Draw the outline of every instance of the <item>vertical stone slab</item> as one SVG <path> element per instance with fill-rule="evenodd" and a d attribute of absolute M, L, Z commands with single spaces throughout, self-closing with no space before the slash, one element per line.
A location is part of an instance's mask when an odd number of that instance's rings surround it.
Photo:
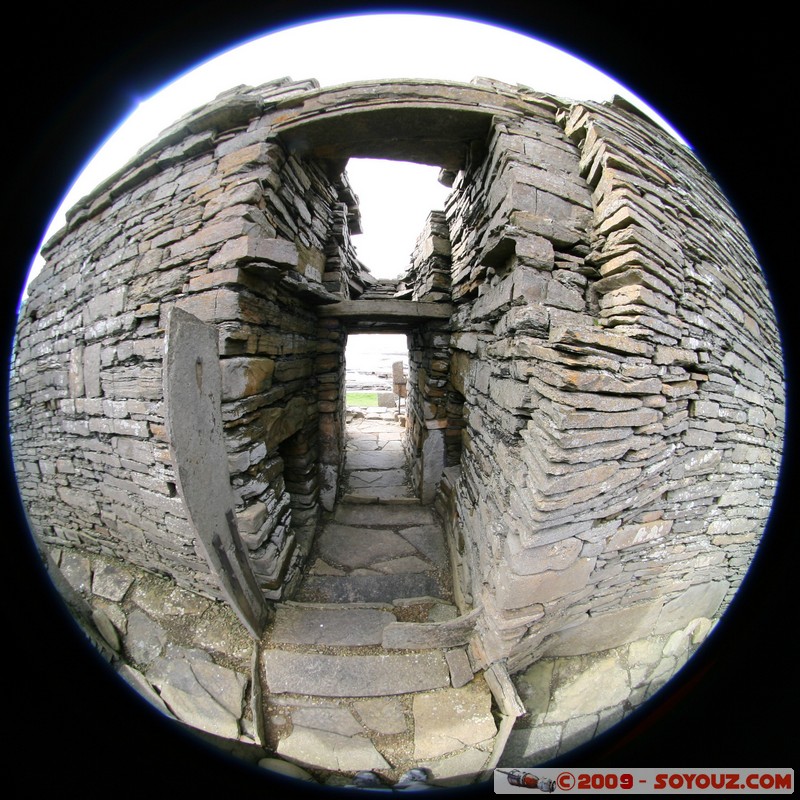
<path fill-rule="evenodd" d="M 427 436 L 422 447 L 422 468 L 421 499 L 423 503 L 431 503 L 433 499 L 444 469 L 446 465 L 446 454 L 443 430 L 438 429 L 427 430 Z"/>
<path fill-rule="evenodd" d="M 221 415 L 221 399 L 222 383 L 218 352 L 218 335 L 215 327 L 205 323 L 179 308 L 173 308 L 168 321 L 164 371 L 165 412 L 170 452 L 176 473 L 179 492 L 212 570 L 231 606 L 252 636 L 258 640 L 266 622 L 267 614 L 266 604 L 253 574 L 237 529 Z"/>

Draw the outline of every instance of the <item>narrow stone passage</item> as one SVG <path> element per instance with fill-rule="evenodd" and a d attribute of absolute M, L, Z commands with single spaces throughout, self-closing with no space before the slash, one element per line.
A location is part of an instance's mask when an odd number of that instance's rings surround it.
<path fill-rule="evenodd" d="M 296 763 L 327 784 L 346 785 L 357 770 L 375 770 L 389 785 L 412 767 L 427 767 L 433 784 L 460 785 L 479 778 L 492 759 L 497 728 L 492 711 L 492 695 L 482 675 L 474 675 L 465 650 L 464 626 L 452 601 L 449 561 L 443 531 L 431 508 L 420 504 L 411 491 L 402 443 L 403 428 L 392 420 L 358 418 L 349 424 L 344 497 L 322 523 L 310 560 L 311 567 L 293 601 L 277 605 L 275 620 L 265 638 L 262 659 L 268 744 L 281 758 Z"/>
<path fill-rule="evenodd" d="M 403 428 L 393 420 L 358 418 L 348 424 L 343 497 L 318 534 L 310 561 L 311 567 L 295 599 L 299 601 L 335 603 L 370 602 L 391 602 L 406 598 L 427 597 L 451 601 L 449 565 L 443 531 L 431 508 L 421 505 L 413 495 L 408 478 L 408 468 L 402 444 Z"/>

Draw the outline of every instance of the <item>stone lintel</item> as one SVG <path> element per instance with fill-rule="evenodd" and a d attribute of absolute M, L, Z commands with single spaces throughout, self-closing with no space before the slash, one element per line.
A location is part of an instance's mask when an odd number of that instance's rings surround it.
<path fill-rule="evenodd" d="M 340 318 L 346 320 L 354 319 L 359 321 L 364 320 L 377 322 L 414 321 L 425 319 L 449 319 L 454 311 L 454 306 L 448 303 L 438 303 L 393 299 L 371 299 L 369 300 L 350 300 L 329 304 L 318 309 L 319 316 Z"/>

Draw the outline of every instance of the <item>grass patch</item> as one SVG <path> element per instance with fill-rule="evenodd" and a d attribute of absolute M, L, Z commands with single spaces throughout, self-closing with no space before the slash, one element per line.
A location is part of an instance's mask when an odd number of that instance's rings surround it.
<path fill-rule="evenodd" d="M 346 395 L 346 401 L 347 407 L 355 407 L 359 408 L 366 407 L 377 407 L 378 403 L 378 392 L 348 392 Z"/>

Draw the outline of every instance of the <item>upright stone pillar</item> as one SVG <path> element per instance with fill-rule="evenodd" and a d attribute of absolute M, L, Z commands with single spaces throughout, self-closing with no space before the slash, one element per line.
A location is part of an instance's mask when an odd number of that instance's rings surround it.
<path fill-rule="evenodd" d="M 218 352 L 218 335 L 215 327 L 205 323 L 179 308 L 173 308 L 168 323 L 164 372 L 164 392 L 170 453 L 176 473 L 178 490 L 208 561 L 229 603 L 253 638 L 259 639 L 267 620 L 267 607 L 252 570 L 240 538 L 235 515 L 221 415 L 221 375 Z"/>
<path fill-rule="evenodd" d="M 432 503 L 446 463 L 446 453 L 444 429 L 437 429 L 428 430 L 422 449 L 422 462 L 421 499 L 423 503 Z"/>

